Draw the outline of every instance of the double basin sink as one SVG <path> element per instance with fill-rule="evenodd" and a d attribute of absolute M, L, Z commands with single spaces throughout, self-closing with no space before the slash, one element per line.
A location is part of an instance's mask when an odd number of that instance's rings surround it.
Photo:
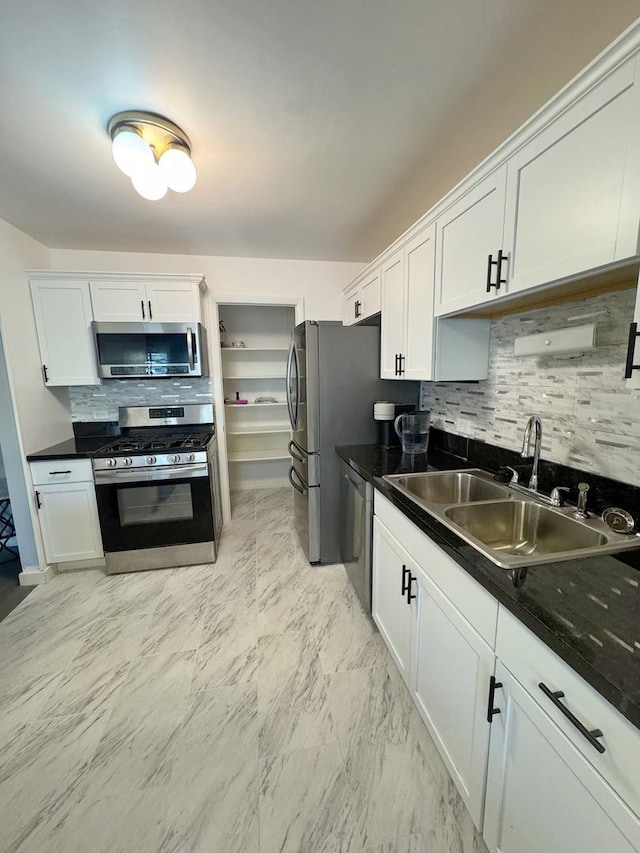
<path fill-rule="evenodd" d="M 574 507 L 550 508 L 520 494 L 493 480 L 491 475 L 479 469 L 400 475 L 386 475 L 384 479 L 497 565 L 507 570 L 533 565 L 616 552 L 640 547 L 640 537 L 616 533 L 610 530 L 598 516 L 592 516 L 586 520 L 573 519 Z"/>

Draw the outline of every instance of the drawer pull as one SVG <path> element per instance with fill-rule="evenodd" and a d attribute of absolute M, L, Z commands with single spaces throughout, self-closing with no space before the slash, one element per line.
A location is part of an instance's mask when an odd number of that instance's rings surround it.
<path fill-rule="evenodd" d="M 594 729 L 590 730 L 559 700 L 565 697 L 564 691 L 551 691 L 544 683 L 540 682 L 538 686 L 542 691 L 554 704 L 561 712 L 578 730 L 601 755 L 606 751 L 604 746 L 597 739 L 603 737 L 603 732 L 599 729 Z"/>
<path fill-rule="evenodd" d="M 411 605 L 411 602 L 417 598 L 417 593 L 412 593 L 412 584 L 416 581 L 416 577 L 409 572 L 408 578 L 407 591 L 407 603 Z"/>
<path fill-rule="evenodd" d="M 51 471 L 50 470 L 49 475 L 59 475 L 72 474 L 71 470 L 62 470 L 60 471 Z"/>
<path fill-rule="evenodd" d="M 502 713 L 500 709 L 494 707 L 495 695 L 495 690 L 503 687 L 502 683 L 497 681 L 493 674 L 490 678 L 489 695 L 487 713 L 487 722 L 492 724 L 493 717 L 496 715 Z"/>

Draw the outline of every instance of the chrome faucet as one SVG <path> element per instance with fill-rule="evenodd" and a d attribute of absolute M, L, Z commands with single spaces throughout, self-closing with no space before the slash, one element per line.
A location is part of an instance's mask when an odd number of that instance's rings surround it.
<path fill-rule="evenodd" d="M 532 472 L 529 481 L 529 488 L 537 492 L 538 484 L 538 470 L 540 457 L 542 436 L 542 426 L 540 417 L 537 415 L 532 415 L 529 419 L 525 428 L 521 456 L 523 458 L 531 458 L 530 450 L 531 434 L 532 427 L 535 428 L 535 437 Z"/>

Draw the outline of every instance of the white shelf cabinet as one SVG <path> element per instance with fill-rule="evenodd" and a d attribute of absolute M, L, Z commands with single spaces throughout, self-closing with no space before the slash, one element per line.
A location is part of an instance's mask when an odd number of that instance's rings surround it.
<path fill-rule="evenodd" d="M 202 314 L 201 310 L 200 289 L 198 283 L 189 280 L 161 281 L 91 281 L 91 294 L 94 320 L 104 322 L 201 322 Z"/>
<path fill-rule="evenodd" d="M 88 561 L 104 558 L 91 465 L 90 460 L 63 460 L 31 463 L 31 472 L 46 557 L 49 563 L 63 563 L 73 561 Z"/>
<path fill-rule="evenodd" d="M 101 383 L 97 373 L 95 350 L 91 332 L 92 311 L 88 281 L 55 279 L 51 280 L 37 279 L 30 282 L 36 327 L 45 384 L 49 386 L 96 385 Z"/>
<path fill-rule="evenodd" d="M 286 371 L 289 341 L 294 327 L 294 313 L 292 309 L 280 307 L 247 305 L 222 305 L 218 310 L 226 331 L 226 346 L 220 348 L 224 397 L 233 401 L 237 390 L 247 404 L 226 403 L 224 432 L 229 470 L 229 480 L 232 489 L 269 487 L 285 485 L 290 461 L 288 446 L 291 436 L 291 430 L 286 411 Z M 258 397 L 274 397 L 277 403 L 255 403 Z M 231 346 L 232 341 L 242 341 L 244 346 Z"/>

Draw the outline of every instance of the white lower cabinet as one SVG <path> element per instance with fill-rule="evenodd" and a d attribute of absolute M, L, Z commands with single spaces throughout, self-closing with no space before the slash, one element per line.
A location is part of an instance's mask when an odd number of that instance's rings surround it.
<path fill-rule="evenodd" d="M 104 555 L 98 516 L 95 488 L 91 474 L 91 462 L 87 460 L 56 460 L 49 463 L 36 462 L 31 465 L 32 478 L 35 490 L 35 497 L 47 561 L 53 563 L 102 559 Z"/>
<path fill-rule="evenodd" d="M 379 520 L 374 518 L 374 561 L 372 603 L 372 616 L 405 682 L 410 687 L 411 650 L 416 608 L 409 601 L 407 590 L 412 569 L 415 577 L 416 570 L 415 565 L 403 547 Z"/>
<path fill-rule="evenodd" d="M 373 617 L 463 800 L 492 853 L 640 853 L 640 731 L 484 589 L 379 492 L 374 493 Z"/>
<path fill-rule="evenodd" d="M 496 678 L 500 686 L 495 695 L 495 707 L 501 712 L 492 719 L 483 839 L 493 853 L 618 853 L 637 853 L 640 843 L 639 821 L 610 787 L 503 664 L 497 663 Z"/>
<path fill-rule="evenodd" d="M 494 652 L 422 570 L 418 570 L 416 578 L 417 592 L 417 612 L 414 663 L 411 687 L 415 702 L 477 827 L 481 829 L 484 800 L 485 777 L 490 728 L 486 718 L 490 679 L 494 670 Z"/>

